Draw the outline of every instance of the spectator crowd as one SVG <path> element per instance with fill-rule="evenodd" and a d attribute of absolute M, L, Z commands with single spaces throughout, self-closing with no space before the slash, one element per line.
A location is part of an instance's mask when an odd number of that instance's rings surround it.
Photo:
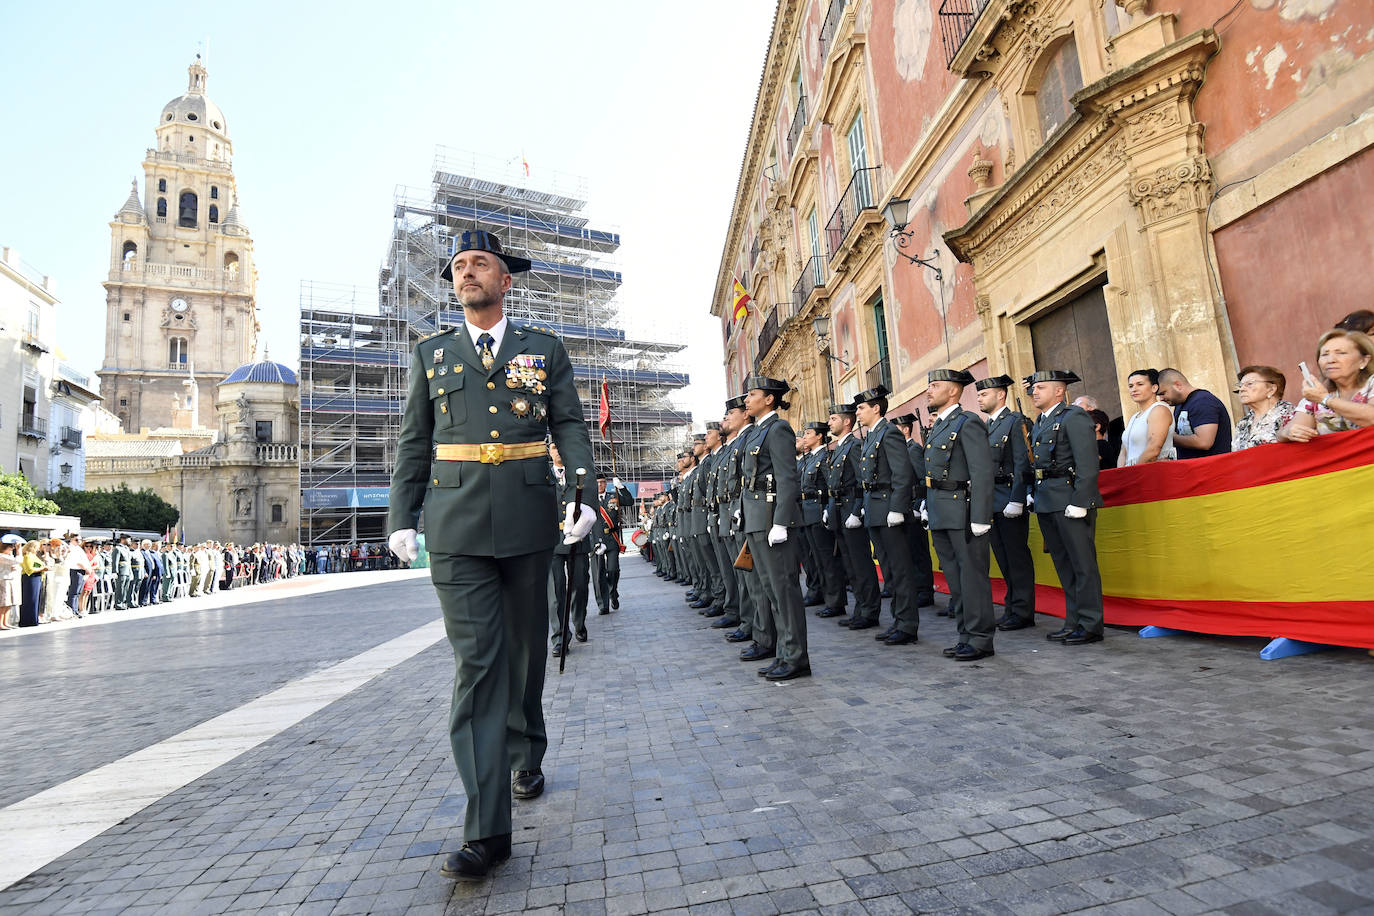
<path fill-rule="evenodd" d="M 245 546 L 208 540 L 192 545 L 122 536 L 110 539 L 83 539 L 73 532 L 62 538 L 27 540 L 13 532 L 0 538 L 0 630 L 70 620 L 100 613 L 167 603 L 304 575 L 396 568 L 398 561 L 380 544 L 319 545 L 311 548 L 296 544 L 256 544 Z"/>

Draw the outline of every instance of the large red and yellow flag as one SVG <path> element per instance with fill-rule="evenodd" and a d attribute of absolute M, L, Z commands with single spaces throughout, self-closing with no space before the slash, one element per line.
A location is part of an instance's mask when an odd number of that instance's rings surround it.
<path fill-rule="evenodd" d="M 732 313 L 734 322 L 741 320 L 748 312 L 748 304 L 752 298 L 736 275 L 733 279 L 733 304 Z"/>
<path fill-rule="evenodd" d="M 1328 645 L 1374 648 L 1374 591 L 1364 559 L 1374 552 L 1368 493 L 1374 492 L 1374 428 L 1320 436 L 1306 444 L 1270 444 L 1231 454 L 1107 470 L 1098 478 L 1104 504 L 1097 517 L 1096 542 L 1107 623 L 1127 626 L 1149 625 L 1208 634 L 1293 639 Z M 1030 544 L 1036 567 L 1036 606 L 1039 611 L 1062 617 L 1064 596 L 1036 524 L 1031 525 Z M 1004 598 L 1003 581 L 994 579 L 994 601 Z"/>

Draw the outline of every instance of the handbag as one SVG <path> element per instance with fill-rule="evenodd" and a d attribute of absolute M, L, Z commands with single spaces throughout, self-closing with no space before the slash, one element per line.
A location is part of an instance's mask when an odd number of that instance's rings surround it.
<path fill-rule="evenodd" d="M 734 561 L 733 566 L 738 569 L 749 571 L 754 570 L 754 560 L 748 544 L 745 542 Z"/>

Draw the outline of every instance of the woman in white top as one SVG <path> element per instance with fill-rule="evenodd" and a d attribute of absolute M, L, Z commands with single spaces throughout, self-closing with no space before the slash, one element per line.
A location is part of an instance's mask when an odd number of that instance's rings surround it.
<path fill-rule="evenodd" d="M 1126 424 L 1118 466 L 1123 467 L 1174 458 L 1172 411 L 1168 405 L 1159 400 L 1159 374 L 1154 368 L 1133 371 L 1128 377 L 1128 392 L 1137 407 L 1137 411 Z"/>

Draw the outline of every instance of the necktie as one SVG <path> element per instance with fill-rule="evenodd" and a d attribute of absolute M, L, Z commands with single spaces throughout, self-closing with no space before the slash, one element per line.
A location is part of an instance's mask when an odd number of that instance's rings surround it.
<path fill-rule="evenodd" d="M 492 346 L 494 343 L 494 339 L 490 334 L 484 333 L 478 337 L 479 351 L 480 357 L 485 369 L 490 370 L 493 366 L 495 361 Z"/>

